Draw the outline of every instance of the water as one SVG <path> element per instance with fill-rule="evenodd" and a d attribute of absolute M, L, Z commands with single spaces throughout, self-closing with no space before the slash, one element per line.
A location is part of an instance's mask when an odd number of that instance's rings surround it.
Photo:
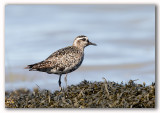
<path fill-rule="evenodd" d="M 32 89 L 38 85 L 41 89 L 45 89 L 54 90 L 58 89 L 58 75 L 50 75 L 40 72 L 33 72 L 23 69 L 26 65 L 35 63 L 43 60 L 49 56 L 50 54 L 59 49 L 67 46 L 72 45 L 74 38 L 79 35 L 87 35 L 90 41 L 95 43 L 99 46 L 90 46 L 85 49 L 85 58 L 80 68 L 72 73 L 68 74 L 68 85 L 77 84 L 85 79 L 91 81 L 103 81 L 102 77 L 104 77 L 108 80 L 118 82 L 127 82 L 131 79 L 139 79 L 136 83 L 141 83 L 145 82 L 148 85 L 155 81 L 155 5 L 7 5 L 5 9 L 5 86 L 6 90 L 12 90 L 20 88 L 27 88 Z M 64 88 L 65 84 L 62 77 L 62 84 Z"/>

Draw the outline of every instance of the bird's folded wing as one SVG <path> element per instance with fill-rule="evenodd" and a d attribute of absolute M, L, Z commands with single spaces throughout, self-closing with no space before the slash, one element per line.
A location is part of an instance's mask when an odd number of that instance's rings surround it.
<path fill-rule="evenodd" d="M 52 62 L 50 61 L 41 61 L 41 62 L 34 64 L 29 65 L 25 68 L 27 68 L 31 70 L 38 69 L 47 68 L 51 68 L 52 66 Z"/>

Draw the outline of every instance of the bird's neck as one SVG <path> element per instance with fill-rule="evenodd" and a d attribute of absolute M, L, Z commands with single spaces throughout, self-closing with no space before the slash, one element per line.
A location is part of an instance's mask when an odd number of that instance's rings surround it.
<path fill-rule="evenodd" d="M 79 45 L 74 45 L 74 44 L 72 45 L 79 49 L 83 52 L 84 51 L 84 47 Z"/>

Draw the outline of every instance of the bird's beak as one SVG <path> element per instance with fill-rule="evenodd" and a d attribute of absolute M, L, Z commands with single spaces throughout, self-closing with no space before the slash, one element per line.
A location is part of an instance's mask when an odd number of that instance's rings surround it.
<path fill-rule="evenodd" d="M 88 44 L 88 45 L 92 45 L 96 46 L 98 45 L 89 41 Z"/>

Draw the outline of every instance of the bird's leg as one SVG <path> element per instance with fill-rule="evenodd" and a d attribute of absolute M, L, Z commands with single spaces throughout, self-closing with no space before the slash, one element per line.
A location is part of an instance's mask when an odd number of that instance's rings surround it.
<path fill-rule="evenodd" d="M 66 87 L 68 87 L 67 82 L 67 74 L 66 74 L 64 79 L 65 81 Z"/>
<path fill-rule="evenodd" d="M 58 80 L 60 91 L 62 91 L 61 82 L 61 77 L 62 75 L 59 76 L 59 82 Z"/>

